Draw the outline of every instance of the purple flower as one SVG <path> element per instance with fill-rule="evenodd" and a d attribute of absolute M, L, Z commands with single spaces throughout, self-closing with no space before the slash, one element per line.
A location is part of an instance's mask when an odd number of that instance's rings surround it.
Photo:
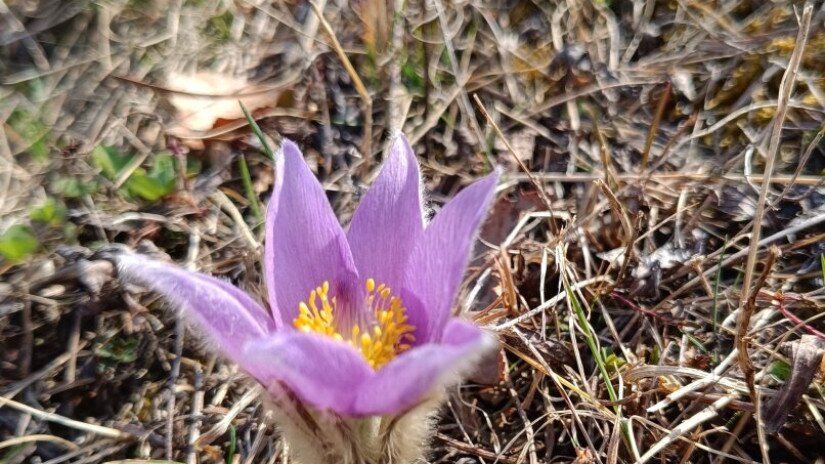
<path fill-rule="evenodd" d="M 181 308 L 217 349 L 244 369 L 274 396 L 290 395 L 310 410 L 346 418 L 399 415 L 441 394 L 444 385 L 492 344 L 492 339 L 479 328 L 451 315 L 472 245 L 494 192 L 499 172 L 488 175 L 459 192 L 429 223 L 425 224 L 418 164 L 407 139 L 401 134 L 395 138 L 383 168 L 356 211 L 346 233 L 337 220 L 323 190 L 294 143 L 285 141 L 275 159 L 276 179 L 266 218 L 264 265 L 270 308 L 269 312 L 242 291 L 218 279 L 134 255 L 124 255 L 118 259 L 120 275 L 155 290 Z"/>

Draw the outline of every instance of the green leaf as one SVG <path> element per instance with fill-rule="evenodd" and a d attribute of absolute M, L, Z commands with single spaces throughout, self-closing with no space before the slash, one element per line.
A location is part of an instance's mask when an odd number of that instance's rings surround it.
<path fill-rule="evenodd" d="M 167 152 L 162 152 L 155 155 L 154 163 L 148 176 L 167 186 L 173 189 L 174 188 L 177 175 L 175 160 L 171 154 Z"/>
<path fill-rule="evenodd" d="M 32 221 L 44 223 L 53 226 L 58 226 L 64 223 L 66 216 L 66 209 L 63 204 L 50 197 L 45 201 L 43 205 L 34 208 L 30 211 L 29 216 Z"/>
<path fill-rule="evenodd" d="M 203 168 L 202 163 L 200 160 L 192 158 L 186 158 L 186 167 L 185 172 L 186 178 L 191 178 L 196 176 L 201 173 Z"/>
<path fill-rule="evenodd" d="M 39 245 L 37 238 L 30 227 L 22 225 L 13 225 L 0 235 L 0 254 L 8 260 L 14 262 L 20 261 L 36 251 Z"/>
<path fill-rule="evenodd" d="M 220 42 L 225 42 L 231 38 L 231 32 L 234 16 L 229 10 L 220 15 L 212 17 L 207 24 L 206 31 L 207 34 L 213 37 Z"/>
<path fill-rule="evenodd" d="M 419 70 L 422 65 L 408 61 L 401 66 L 401 75 L 402 81 L 410 93 L 417 95 L 422 95 L 425 93 L 427 84 Z"/>
<path fill-rule="evenodd" d="M 102 171 L 105 176 L 111 180 L 115 179 L 123 168 L 127 165 L 131 158 L 131 156 L 122 153 L 114 147 L 98 146 L 92 151 L 91 155 L 93 164 Z"/>
<path fill-rule="evenodd" d="M 611 367 L 614 372 L 618 372 L 618 369 L 627 363 L 623 357 L 617 355 L 610 350 L 603 347 L 603 353 L 604 361 L 607 366 Z"/>
<path fill-rule="evenodd" d="M 116 336 L 107 340 L 95 348 L 95 354 L 101 358 L 105 359 L 112 360 L 118 363 L 132 363 L 137 359 L 138 353 L 138 340 L 133 338 L 127 338 Z"/>
<path fill-rule="evenodd" d="M 49 131 L 45 124 L 35 115 L 27 111 L 19 110 L 15 110 L 8 118 L 7 123 L 16 133 L 17 137 L 22 143 L 27 151 L 35 160 L 44 161 L 48 160 L 49 148 L 46 142 L 46 136 Z"/>
<path fill-rule="evenodd" d="M 136 169 L 125 185 L 128 192 L 133 195 L 149 201 L 155 201 L 175 191 L 177 174 L 175 166 L 175 161 L 171 154 L 165 152 L 156 155 L 152 168 L 148 174 L 142 169 Z"/>
<path fill-rule="evenodd" d="M 156 201 L 165 195 L 166 191 L 162 185 L 144 173 L 136 171 L 129 179 L 126 183 L 126 192 L 133 195 L 149 201 Z"/>
<path fill-rule="evenodd" d="M 782 381 L 786 381 L 790 377 L 791 371 L 791 367 L 788 363 L 781 361 L 773 361 L 769 367 L 769 374 L 778 380 Z"/>
<path fill-rule="evenodd" d="M 79 198 L 96 192 L 99 188 L 98 182 L 94 181 L 86 181 L 73 177 L 63 177 L 57 179 L 52 185 L 52 191 L 56 194 L 64 197 L 65 198 Z"/>
<path fill-rule="evenodd" d="M 661 350 L 657 344 L 654 344 L 651 350 L 649 363 L 654 365 L 659 363 L 661 359 Z"/>

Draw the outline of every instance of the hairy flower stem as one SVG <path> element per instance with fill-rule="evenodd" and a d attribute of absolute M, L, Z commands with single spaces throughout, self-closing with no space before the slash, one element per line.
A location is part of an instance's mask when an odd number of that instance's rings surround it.
<path fill-rule="evenodd" d="M 428 440 L 432 433 L 433 419 L 443 396 L 431 398 L 410 410 L 394 416 L 355 418 L 344 418 L 333 414 L 312 412 L 307 409 L 281 385 L 277 392 L 270 389 L 268 408 L 272 410 L 278 427 L 288 443 L 295 459 L 301 464 L 410 464 L 423 457 L 427 449 Z"/>

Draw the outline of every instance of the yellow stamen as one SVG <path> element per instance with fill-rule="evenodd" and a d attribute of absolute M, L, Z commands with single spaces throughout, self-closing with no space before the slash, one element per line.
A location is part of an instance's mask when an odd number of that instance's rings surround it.
<path fill-rule="evenodd" d="M 383 284 L 376 285 L 375 279 L 368 278 L 365 285 L 367 292 L 364 304 L 375 317 L 375 323 L 370 327 L 363 328 L 356 324 L 351 329 L 350 337 L 346 338 L 339 332 L 335 324 L 336 297 L 329 298 L 330 283 L 326 281 L 310 292 L 308 301 L 299 303 L 299 315 L 293 322 L 294 327 L 301 331 L 318 333 L 349 344 L 359 350 L 373 369 L 378 370 L 400 353 L 409 349 L 415 338 L 412 334 L 416 328 L 407 323 L 406 309 L 400 298 L 393 295 L 390 288 Z"/>

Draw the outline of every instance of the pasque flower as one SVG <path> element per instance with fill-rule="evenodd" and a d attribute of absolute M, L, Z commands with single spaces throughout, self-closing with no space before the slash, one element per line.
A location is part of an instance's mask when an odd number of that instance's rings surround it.
<path fill-rule="evenodd" d="M 198 331 L 220 352 L 242 368 L 268 391 L 279 424 L 303 463 L 404 463 L 419 457 L 429 420 L 447 385 L 493 344 L 492 337 L 476 326 L 453 315 L 452 311 L 474 239 L 494 193 L 498 171 L 461 190 L 427 225 L 424 214 L 418 164 L 406 137 L 397 135 L 378 177 L 364 196 L 346 231 L 340 225 L 322 189 L 294 142 L 284 141 L 275 159 L 275 183 L 266 216 L 264 267 L 269 304 L 268 311 L 243 291 L 219 279 L 130 253 L 117 258 L 120 276 L 158 292 L 183 311 Z"/>

